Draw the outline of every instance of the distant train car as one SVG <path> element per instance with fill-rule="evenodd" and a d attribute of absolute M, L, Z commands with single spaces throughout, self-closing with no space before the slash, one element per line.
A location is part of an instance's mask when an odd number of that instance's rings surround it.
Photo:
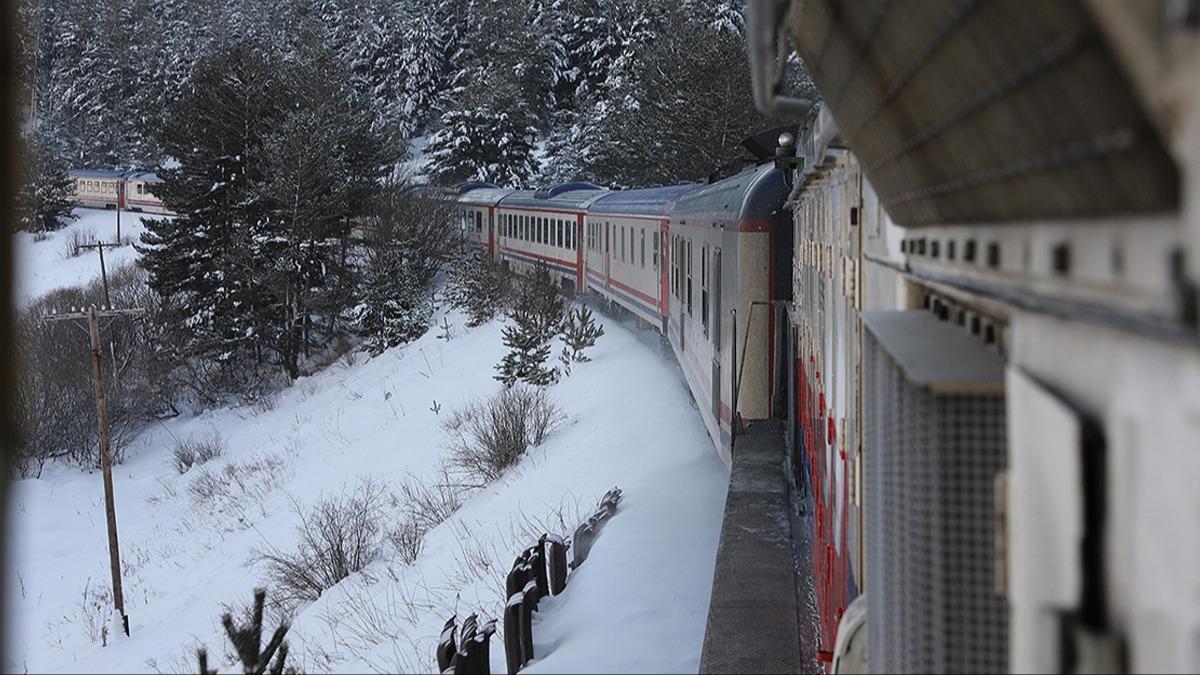
<path fill-rule="evenodd" d="M 73 183 L 73 199 L 78 206 L 88 208 L 117 209 L 142 212 L 169 214 L 170 212 L 159 198 L 151 192 L 153 185 L 162 182 L 153 172 L 128 172 L 100 170 L 77 169 L 67 172 Z"/>
<path fill-rule="evenodd" d="M 592 202 L 609 192 L 605 189 L 589 183 L 565 183 L 541 190 L 513 192 L 500 200 L 498 217 L 499 244 L 496 254 L 500 260 L 520 273 L 537 264 L 546 264 L 550 270 L 560 276 L 564 285 L 576 291 L 583 288 L 584 251 L 580 241 L 586 209 Z"/>
<path fill-rule="evenodd" d="M 490 257 L 495 257 L 496 253 L 495 211 L 500 200 L 513 192 L 490 183 L 473 181 L 465 183 L 458 188 L 458 197 L 457 222 L 467 247 L 486 253 Z"/>
<path fill-rule="evenodd" d="M 618 191 L 604 195 L 591 204 L 586 215 L 583 238 L 585 251 L 585 289 L 597 292 L 665 333 L 668 312 L 669 278 L 664 260 L 664 242 L 668 239 L 669 213 L 681 196 L 699 188 L 699 184 L 682 184 L 675 186 Z"/>

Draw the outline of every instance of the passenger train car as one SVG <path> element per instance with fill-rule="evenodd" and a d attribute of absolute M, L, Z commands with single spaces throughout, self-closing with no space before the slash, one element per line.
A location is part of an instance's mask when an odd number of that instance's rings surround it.
<path fill-rule="evenodd" d="M 161 199 L 152 194 L 150 186 L 161 181 L 153 172 L 126 172 L 99 170 L 86 170 L 80 169 L 67 172 L 73 183 L 73 199 L 78 206 L 89 208 L 117 209 L 164 214 L 169 213 Z"/>
<path fill-rule="evenodd" d="M 787 378 L 777 353 L 775 303 L 790 297 L 790 212 L 782 207 L 788 191 L 782 172 L 767 164 L 708 185 L 688 184 L 611 192 L 587 183 L 567 183 L 536 191 L 504 191 L 484 182 L 463 184 L 458 197 L 460 223 L 467 244 L 522 273 L 535 264 L 546 264 L 570 290 L 593 293 L 656 328 L 669 339 L 719 455 L 729 462 L 735 411 L 747 417 L 767 417 Z"/>
<path fill-rule="evenodd" d="M 1200 668 L 1200 362 L 1200 15 L 1194 2 L 1091 3 L 1069 0 L 1041 5 L 917 2 L 895 6 L 813 0 L 765 1 L 747 5 L 758 100 L 764 111 L 797 113 L 805 106 L 778 93 L 778 36 L 787 33 L 826 102 L 801 128 L 788 206 L 794 213 L 793 300 L 787 305 L 787 341 L 794 358 L 791 468 L 812 522 L 811 557 L 819 622 L 817 651 L 830 672 L 1195 672 Z"/>

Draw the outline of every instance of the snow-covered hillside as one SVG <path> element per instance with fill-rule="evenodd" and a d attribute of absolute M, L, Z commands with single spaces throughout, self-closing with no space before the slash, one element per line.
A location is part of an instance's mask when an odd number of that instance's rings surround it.
<path fill-rule="evenodd" d="M 195 672 L 195 647 L 205 644 L 221 672 L 236 672 L 218 620 L 224 605 L 244 605 L 266 574 L 254 551 L 292 549 L 297 506 L 358 489 L 367 478 L 393 487 L 408 474 L 429 482 L 446 452 L 441 422 L 451 409 L 497 390 L 492 367 L 503 355 L 499 321 L 466 330 L 462 317 L 450 312 L 451 340 L 439 339 L 440 330 L 375 358 L 345 359 L 283 391 L 273 406 L 223 409 L 157 424 L 133 442 L 115 476 L 126 602 L 132 637 L 101 646 L 101 628 L 107 620 L 109 579 L 100 475 L 50 466 L 41 479 L 16 481 L 12 499 L 10 586 L 10 672 L 116 672 L 153 670 Z M 693 671 L 698 667 L 727 474 L 713 451 L 675 365 L 663 356 L 657 336 L 609 320 L 592 358 L 549 391 L 571 420 L 495 484 L 473 493 L 453 516 L 426 535 L 423 550 L 412 564 L 403 564 L 386 543 L 381 558 L 301 609 L 289 638 L 295 663 L 307 672 L 432 671 L 438 631 L 451 614 L 499 618 L 503 605 L 503 575 L 545 524 L 567 535 L 606 490 L 619 485 L 625 496 L 617 516 L 605 527 L 586 564 L 573 572 L 565 594 L 544 600 L 535 629 L 537 657 L 529 672 Z M 176 439 L 214 433 L 227 442 L 221 457 L 180 475 L 169 463 Z M 26 299 L 77 273 L 41 271 L 51 258 L 34 256 L 20 275 Z M 500 636 L 492 645 L 492 672 L 505 670 Z M 60 242 L 21 242 L 22 251 L 59 249 Z M 228 490 L 200 491 L 195 486 L 216 477 Z"/>
<path fill-rule="evenodd" d="M 25 306 L 38 297 L 56 288 L 85 285 L 101 275 L 96 251 L 86 251 L 77 256 L 73 255 L 72 244 L 77 241 L 87 243 L 98 241 L 111 242 L 116 240 L 116 212 L 96 209 L 75 209 L 76 219 L 60 230 L 48 233 L 47 238 L 38 242 L 30 232 L 18 232 L 14 234 L 16 273 L 14 281 L 14 293 L 19 306 Z M 141 219 L 155 217 L 137 213 L 121 212 L 121 240 L 130 244 L 137 242 L 145 228 Z M 138 253 L 131 244 L 117 248 L 104 250 L 106 266 L 109 271 L 135 260 Z"/>

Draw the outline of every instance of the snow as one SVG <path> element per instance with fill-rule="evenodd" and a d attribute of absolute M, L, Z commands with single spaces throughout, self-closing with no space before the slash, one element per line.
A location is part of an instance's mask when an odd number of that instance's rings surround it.
<path fill-rule="evenodd" d="M 224 603 L 246 604 L 266 573 L 253 552 L 294 547 L 295 505 L 308 506 L 325 496 L 357 490 L 365 478 L 392 485 L 407 475 L 431 481 L 446 451 L 440 422 L 450 409 L 497 391 L 493 368 L 503 355 L 500 320 L 469 330 L 459 314 L 439 312 L 453 326 L 451 340 L 441 340 L 437 328 L 412 343 L 367 360 L 341 361 L 283 391 L 272 406 L 226 408 L 157 423 L 131 443 L 114 474 L 126 604 L 132 635 L 101 646 L 101 627 L 109 624 L 109 574 L 100 476 L 59 466 L 13 485 L 9 577 L 9 672 L 195 671 L 195 647 L 204 645 L 221 673 L 236 671 L 218 620 Z M 421 554 L 406 566 L 385 543 L 380 558 L 300 610 L 289 637 L 294 662 L 306 672 L 431 671 L 442 623 L 451 615 L 502 619 L 503 580 L 515 556 L 543 531 L 569 536 L 605 492 L 616 485 L 625 493 L 616 516 L 606 524 L 585 563 L 571 573 L 565 593 L 543 600 L 534 626 L 536 658 L 528 672 L 693 672 L 698 668 L 727 478 L 674 363 L 665 357 L 657 335 L 602 318 L 606 331 L 583 365 L 549 391 L 571 419 L 496 483 L 473 493 L 453 516 L 427 534 Z M 175 439 L 215 432 L 227 441 L 221 457 L 180 475 L 168 463 Z M 20 290 L 26 300 L 54 285 L 88 280 L 90 272 L 72 259 L 43 272 L 46 256 L 20 272 Z M 197 499 L 188 489 L 207 476 L 236 478 L 240 487 L 228 498 Z M 49 242 L 20 242 L 22 257 L 60 248 L 62 233 Z M 492 672 L 505 672 L 502 636 L 496 635 L 491 648 Z M 105 212 L 86 213 L 73 227 L 100 227 Z"/>
<path fill-rule="evenodd" d="M 93 236 L 96 240 L 110 242 L 116 239 L 116 211 L 78 208 L 74 212 L 78 218 L 59 230 L 48 234 L 48 239 L 36 241 L 33 234 L 26 232 L 14 233 L 16 272 L 14 283 L 14 296 L 21 307 L 27 306 L 39 297 L 54 289 L 73 286 L 83 286 L 100 277 L 99 257 L 95 251 L 86 251 L 76 257 L 69 256 L 68 249 L 74 235 Z M 145 228 L 143 219 L 158 217 L 133 212 L 121 211 L 121 236 L 124 241 L 137 242 Z M 132 245 L 105 249 L 105 266 L 110 272 L 137 259 L 137 253 Z"/>

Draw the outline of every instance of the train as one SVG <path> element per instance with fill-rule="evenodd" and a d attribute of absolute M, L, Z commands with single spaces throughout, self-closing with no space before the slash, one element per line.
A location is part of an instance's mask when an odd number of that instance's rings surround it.
<path fill-rule="evenodd" d="M 765 0 L 746 4 L 755 103 L 767 114 L 797 118 L 776 159 L 713 183 L 615 191 L 575 182 L 526 193 L 469 183 L 457 194 L 460 224 L 473 247 L 520 270 L 544 262 L 574 291 L 594 294 L 656 328 L 670 343 L 718 454 L 731 464 L 742 420 L 784 419 L 786 449 L 781 464 L 812 538 L 795 555 L 811 573 L 815 628 L 811 647 L 827 672 L 1195 672 L 1200 669 L 1200 375 L 1200 80 L 1193 71 L 1200 51 L 1200 16 L 1194 2 L 1012 4 L 915 2 L 902 7 L 821 0 Z M 814 103 L 781 94 L 782 71 L 797 60 L 805 65 L 822 99 Z"/>
<path fill-rule="evenodd" d="M 776 360 L 775 304 L 790 297 L 790 211 L 782 207 L 790 189 L 781 170 L 767 163 L 710 184 L 695 183 L 614 191 L 584 182 L 563 183 L 537 190 L 507 190 L 488 183 L 472 182 L 461 185 L 456 196 L 458 225 L 468 245 L 520 274 L 544 264 L 570 292 L 592 294 L 656 329 L 669 340 L 718 455 L 730 463 L 735 409 L 747 417 L 765 417 L 780 395 L 787 374 Z"/>
<path fill-rule="evenodd" d="M 72 184 L 72 200 L 79 207 L 88 208 L 122 210 L 160 214 L 172 214 L 161 199 L 152 192 L 151 186 L 162 182 L 155 173 L 143 171 L 119 171 L 88 169 L 72 169 L 67 172 Z"/>

